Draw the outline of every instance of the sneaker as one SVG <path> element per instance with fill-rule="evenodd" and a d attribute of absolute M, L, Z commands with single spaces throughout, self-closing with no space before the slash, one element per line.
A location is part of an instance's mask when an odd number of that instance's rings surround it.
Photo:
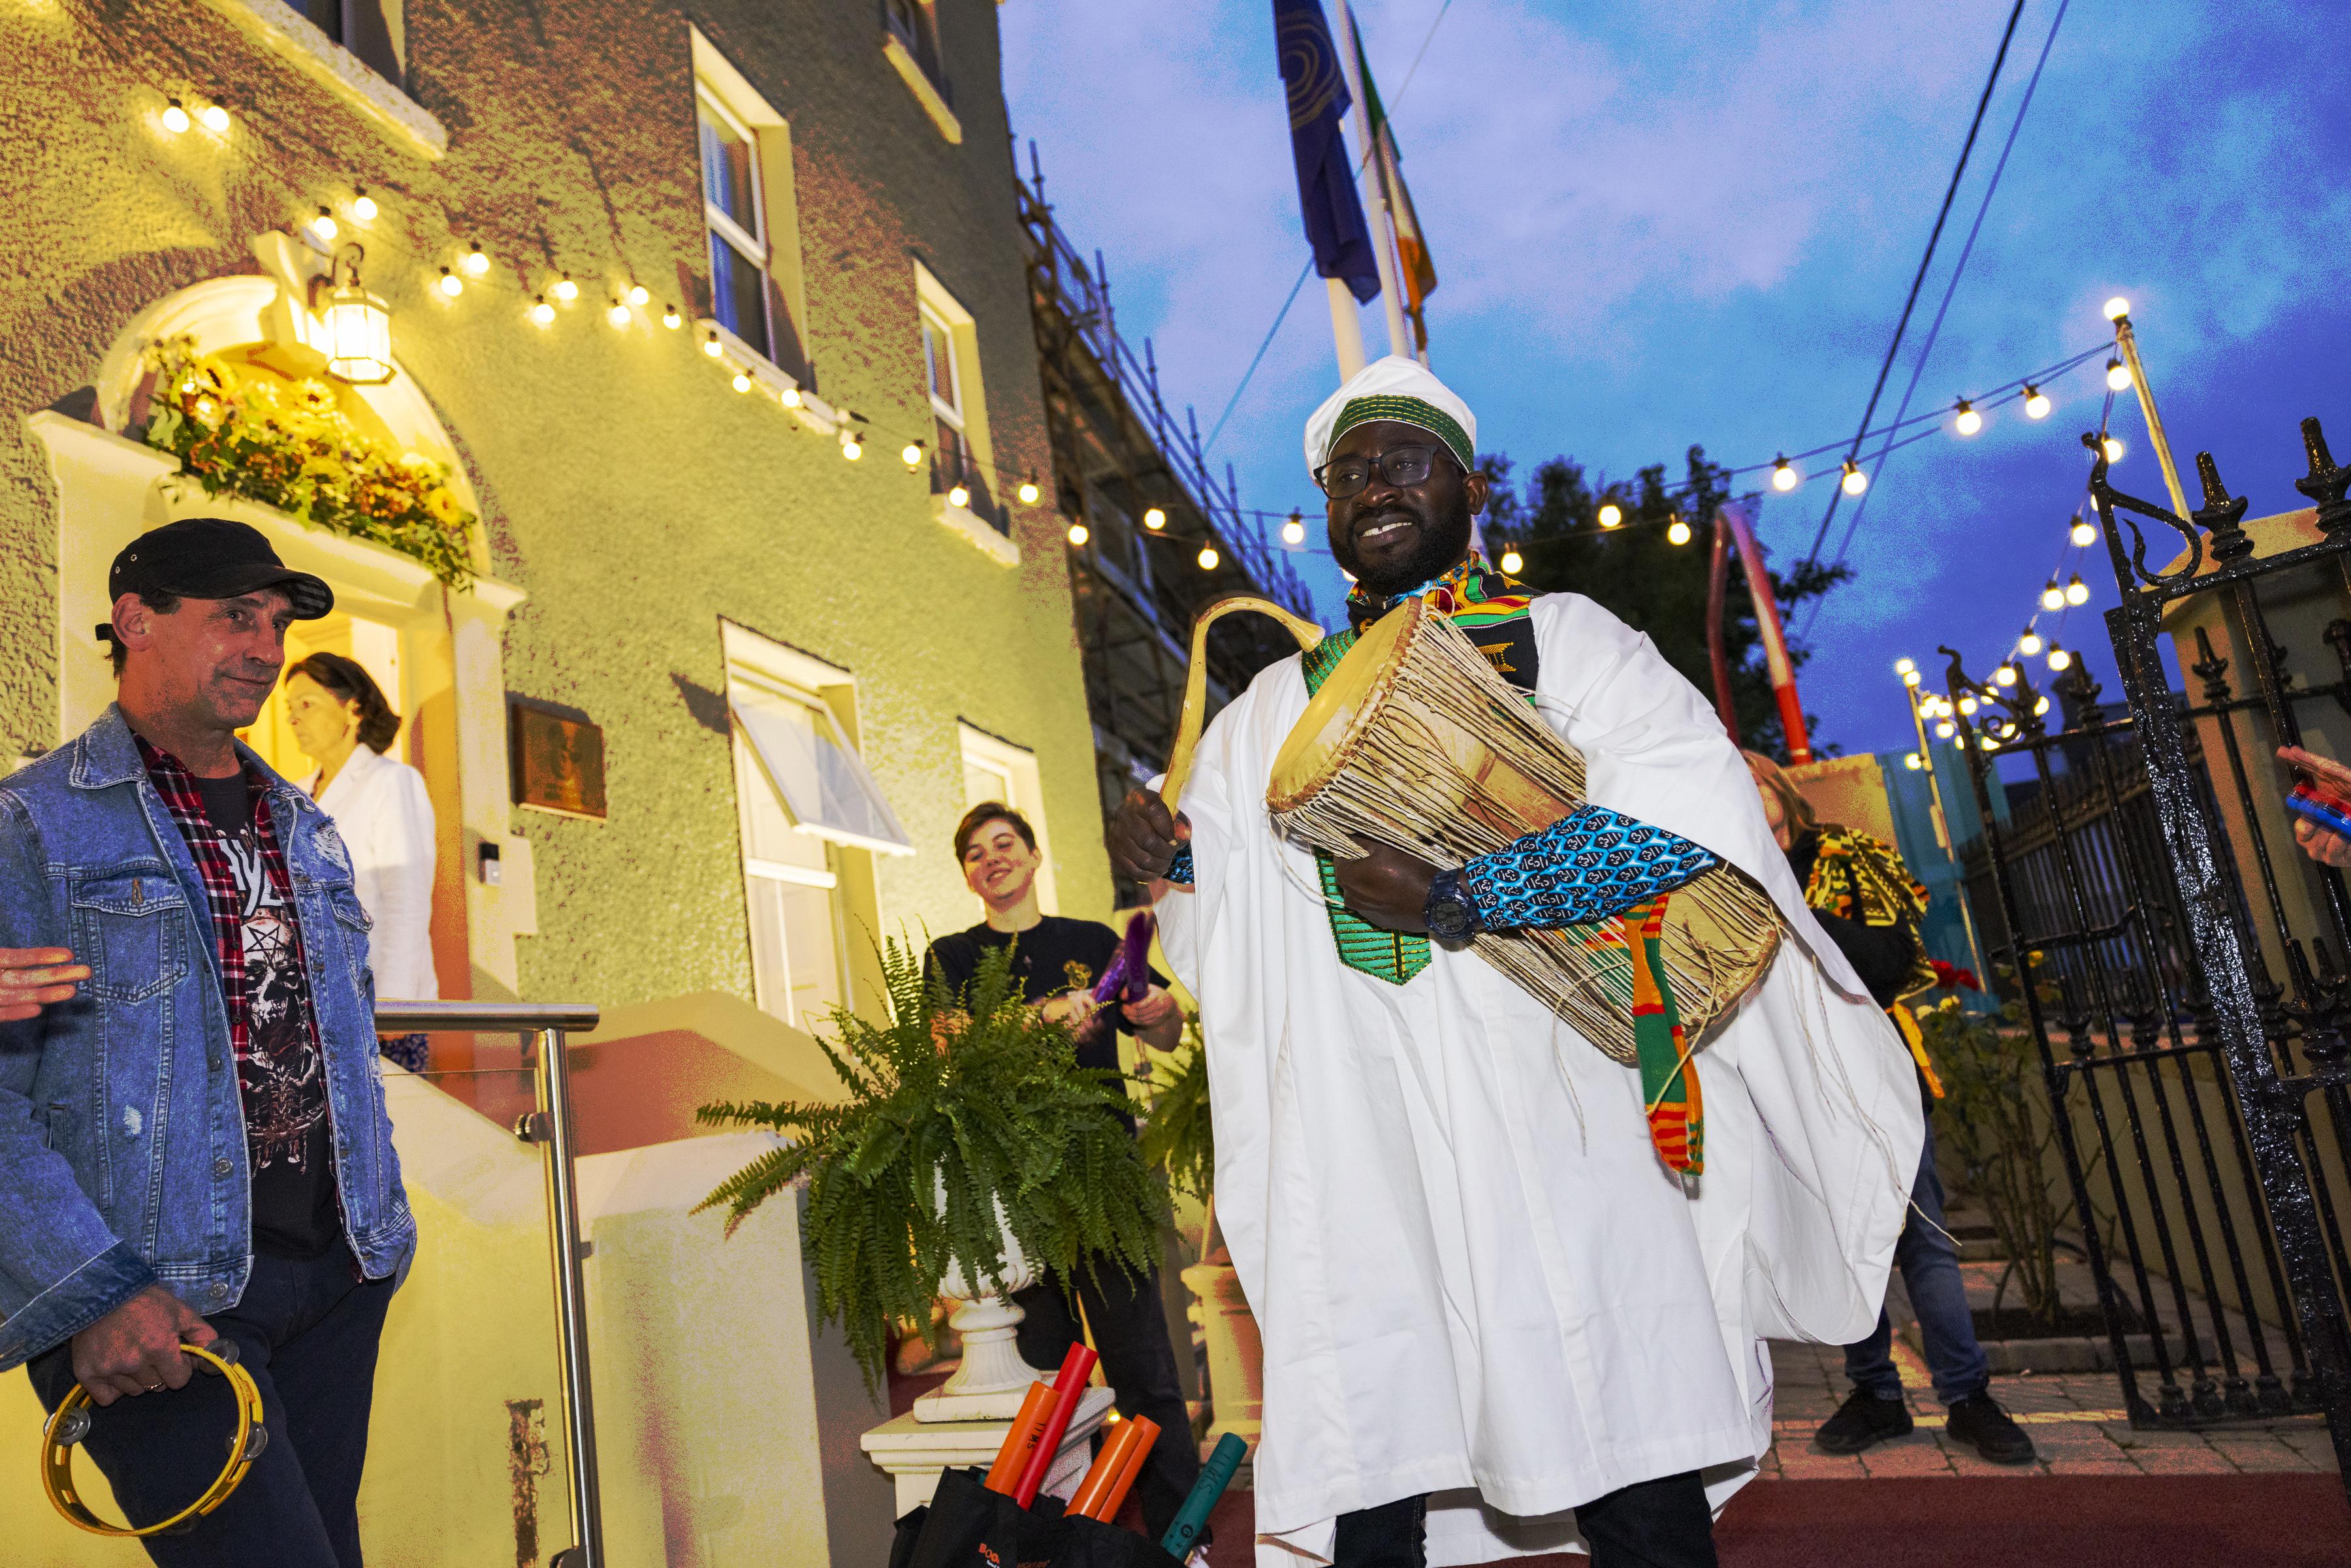
<path fill-rule="evenodd" d="M 1877 1443 L 1908 1435 L 1914 1430 L 1914 1422 L 1903 1398 L 1886 1399 L 1866 1389 L 1856 1389 L 1816 1433 L 1814 1442 L 1825 1452 L 1840 1455 L 1857 1454 Z"/>
<path fill-rule="evenodd" d="M 2013 1465 L 2032 1463 L 2038 1458 L 2032 1440 L 1986 1391 L 1965 1397 L 1949 1405 L 1946 1431 L 1952 1439 L 1973 1447 L 1985 1460 L 1998 1464 Z"/>

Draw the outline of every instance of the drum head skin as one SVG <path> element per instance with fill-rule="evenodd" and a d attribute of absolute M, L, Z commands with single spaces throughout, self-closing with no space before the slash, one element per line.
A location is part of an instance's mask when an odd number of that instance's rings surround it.
<path fill-rule="evenodd" d="M 1364 630 L 1313 695 L 1274 760 L 1267 798 L 1268 809 L 1277 812 L 1291 810 L 1310 798 L 1343 768 L 1377 712 L 1403 646 L 1408 643 L 1426 610 L 1425 602 L 1415 598 L 1387 613 Z"/>

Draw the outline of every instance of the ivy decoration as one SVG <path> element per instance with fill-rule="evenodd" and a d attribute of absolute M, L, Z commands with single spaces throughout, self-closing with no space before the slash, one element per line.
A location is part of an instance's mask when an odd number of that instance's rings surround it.
<path fill-rule="evenodd" d="M 419 454 L 394 452 L 345 414 L 332 388 L 314 378 L 285 382 L 271 375 L 245 372 L 214 356 L 201 355 L 190 336 L 151 343 L 144 358 L 154 377 L 143 441 L 175 456 L 208 495 L 234 494 L 275 508 L 312 526 L 386 546 L 419 561 L 453 590 L 471 583 L 470 530 L 477 518 L 458 501 L 446 467 Z"/>
<path fill-rule="evenodd" d="M 1146 1167 L 1119 1113 L 1132 1109 L 1117 1073 L 1079 1066 L 1071 1031 L 1025 1006 L 1011 974 L 1010 948 L 987 953 L 963 998 L 925 978 L 917 949 L 893 939 L 879 954 L 889 1014 L 883 1023 L 836 1009 L 819 1044 L 849 1094 L 845 1102 L 714 1103 L 696 1112 L 705 1125 L 770 1129 L 787 1140 L 723 1182 L 695 1210 L 726 1207 L 728 1235 L 766 1201 L 799 1186 L 808 1192 L 800 1235 L 825 1321 L 840 1323 L 871 1388 L 881 1385 L 892 1324 L 925 1319 L 951 1260 L 961 1260 L 967 1279 L 988 1279 L 1003 1270 L 1005 1229 L 1033 1265 L 1070 1280 L 1081 1267 L 1120 1267 L 1138 1276 L 1154 1267 L 1169 1207 L 1165 1186 Z"/>

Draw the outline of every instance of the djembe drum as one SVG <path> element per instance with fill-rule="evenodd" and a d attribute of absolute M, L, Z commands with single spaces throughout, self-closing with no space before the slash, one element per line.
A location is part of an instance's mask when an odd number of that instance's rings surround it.
<path fill-rule="evenodd" d="M 1347 860 L 1361 855 L 1356 839 L 1380 841 L 1442 867 L 1453 868 L 1557 821 L 1585 800 L 1583 758 L 1540 721 L 1525 695 L 1504 683 L 1467 636 L 1446 617 L 1414 599 L 1366 629 L 1311 700 L 1275 760 L 1266 804 L 1283 834 Z M 1673 892 L 1665 916 L 1660 947 L 1681 1021 L 1692 1040 L 1759 980 L 1775 951 L 1781 925 L 1770 898 L 1740 871 L 1722 864 Z M 1615 919 L 1577 926 L 1479 933 L 1473 949 L 1614 1060 L 1635 1065 L 1632 962 Z"/>

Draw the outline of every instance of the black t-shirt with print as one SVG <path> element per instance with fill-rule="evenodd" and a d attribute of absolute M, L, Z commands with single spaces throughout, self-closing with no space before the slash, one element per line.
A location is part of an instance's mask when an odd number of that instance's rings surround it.
<path fill-rule="evenodd" d="M 1075 988 L 1091 988 L 1114 957 L 1122 937 L 1109 926 L 1098 923 L 1048 915 L 1029 930 L 1019 933 L 1012 970 L 1025 1001 L 1034 1004 Z M 970 983 L 986 951 L 1013 944 L 1016 936 L 982 924 L 934 940 L 926 957 L 926 972 L 943 976 L 951 990 L 959 998 Z M 1114 1030 L 1098 1028 L 1087 1030 L 1078 1046 L 1077 1058 L 1081 1066 L 1116 1071 L 1120 1065 Z M 1121 1009 L 1113 1005 L 1103 1011 L 1121 1031 L 1133 1032 Z M 1153 971 L 1152 982 L 1165 988 L 1166 978 Z"/>
<path fill-rule="evenodd" d="M 340 1239 L 341 1225 L 331 1150 L 331 1131 L 323 1059 L 311 1019 L 311 1001 L 291 922 L 282 916 L 283 904 L 267 876 L 244 775 L 195 779 L 207 818 L 225 841 L 222 846 L 240 892 L 248 1019 L 248 1051 L 237 1067 L 248 1143 L 253 1244 L 257 1252 L 303 1260 L 322 1256 Z"/>

